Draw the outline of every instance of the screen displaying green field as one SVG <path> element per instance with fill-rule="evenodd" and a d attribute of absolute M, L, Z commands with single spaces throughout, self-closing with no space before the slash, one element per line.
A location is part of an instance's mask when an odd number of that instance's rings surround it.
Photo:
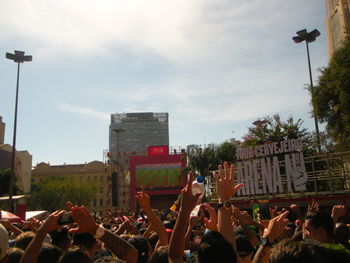
<path fill-rule="evenodd" d="M 181 186 L 181 163 L 170 163 L 166 164 L 145 164 L 136 166 L 136 186 L 139 187 L 143 186 L 145 188 L 173 187 Z"/>

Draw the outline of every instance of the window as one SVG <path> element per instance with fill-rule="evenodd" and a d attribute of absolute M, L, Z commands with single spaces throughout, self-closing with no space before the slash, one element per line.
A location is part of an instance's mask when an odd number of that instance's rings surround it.
<path fill-rule="evenodd" d="M 103 206 L 103 199 L 100 199 L 100 206 Z"/>
<path fill-rule="evenodd" d="M 95 199 L 93 199 L 93 206 L 96 207 L 97 205 L 97 200 Z"/>

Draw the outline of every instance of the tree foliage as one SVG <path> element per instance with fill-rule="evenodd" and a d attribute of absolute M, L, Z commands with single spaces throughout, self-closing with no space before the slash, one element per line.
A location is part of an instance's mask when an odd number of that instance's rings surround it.
<path fill-rule="evenodd" d="M 33 209 L 40 209 L 44 210 L 53 211 L 65 208 L 66 202 L 70 201 L 74 204 L 83 205 L 88 206 L 93 197 L 95 196 L 98 190 L 98 186 L 92 182 L 77 180 L 70 177 L 50 177 L 41 179 L 39 183 L 34 183 L 32 186 L 32 193 L 30 202 L 29 206 Z"/>
<path fill-rule="evenodd" d="M 243 138 L 242 147 L 252 147 L 260 145 L 267 143 L 276 142 L 292 139 L 302 138 L 304 142 L 310 143 L 312 136 L 307 130 L 307 129 L 302 127 L 303 121 L 299 118 L 296 122 L 293 117 L 289 117 L 286 121 L 282 121 L 278 113 L 272 116 L 273 117 L 268 116 L 261 118 L 252 123 L 254 126 L 248 128 L 248 132 Z"/>
<path fill-rule="evenodd" d="M 198 145 L 189 145 L 187 149 L 189 168 L 195 171 L 200 175 L 205 177 L 209 175 L 211 171 L 216 170 L 219 164 L 221 164 L 226 161 L 231 163 L 235 162 L 236 158 L 236 147 L 228 142 L 225 142 L 219 145 L 211 144 L 204 148 Z"/>
<path fill-rule="evenodd" d="M 327 67 L 320 70 L 321 74 L 318 81 L 318 85 L 314 87 L 313 102 L 316 116 L 317 116 L 321 123 L 326 123 L 326 130 L 336 144 L 336 150 L 350 150 L 350 38 L 348 37 L 341 48 L 335 51 Z"/>

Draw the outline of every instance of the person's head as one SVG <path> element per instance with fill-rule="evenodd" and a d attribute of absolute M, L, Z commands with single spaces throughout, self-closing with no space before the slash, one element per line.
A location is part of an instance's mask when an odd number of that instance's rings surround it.
<path fill-rule="evenodd" d="M 68 249 L 68 248 L 70 245 L 70 241 L 71 241 L 69 236 L 68 229 L 67 228 L 63 228 L 51 232 L 49 233 L 51 237 L 52 241 L 51 243 L 56 246 L 64 250 Z"/>
<path fill-rule="evenodd" d="M 209 231 L 202 237 L 202 241 L 200 247 L 197 252 L 198 252 L 198 261 L 201 263 L 213 262 L 232 263 L 236 263 L 237 259 L 236 254 L 232 246 L 219 232 L 215 231 Z"/>
<path fill-rule="evenodd" d="M 96 240 L 91 234 L 87 233 L 75 233 L 73 237 L 73 245 L 77 246 L 81 246 L 85 247 L 88 251 L 91 258 L 92 258 L 94 253 L 98 247 L 98 244 Z"/>
<path fill-rule="evenodd" d="M 8 233 L 5 227 L 0 223 L 0 262 L 6 257 L 9 246 L 8 247 L 8 242 L 9 238 Z"/>
<path fill-rule="evenodd" d="M 20 248 L 23 250 L 25 250 L 29 244 L 35 236 L 35 233 L 31 231 L 26 231 L 28 232 L 24 232 L 17 236 L 15 240 L 15 247 Z"/>
<path fill-rule="evenodd" d="M 58 262 L 59 259 L 63 252 L 64 251 L 60 248 L 54 245 L 46 243 L 44 243 L 41 248 L 38 256 L 37 263 L 45 263 L 47 262 L 54 263 Z"/>
<path fill-rule="evenodd" d="M 22 249 L 18 248 L 11 248 L 8 250 L 8 254 L 7 263 L 17 263 L 19 262 L 21 258 L 24 253 L 24 251 Z"/>
<path fill-rule="evenodd" d="M 159 237 L 157 233 L 155 232 L 153 232 L 148 239 L 148 241 L 150 244 L 153 250 L 154 250 L 157 243 L 159 239 Z"/>
<path fill-rule="evenodd" d="M 140 236 L 136 236 L 129 239 L 128 242 L 135 247 L 138 251 L 138 263 L 146 263 L 148 260 L 149 255 L 148 254 L 149 250 L 148 247 L 148 243 L 146 239 L 144 237 Z"/>
<path fill-rule="evenodd" d="M 94 262 L 90 258 L 88 252 L 85 248 L 81 247 L 71 247 L 73 248 L 69 248 L 60 258 L 58 262 L 59 263 L 75 263 L 79 262 L 80 263 L 90 263 Z"/>
<path fill-rule="evenodd" d="M 307 236 L 307 237 L 315 240 L 322 243 L 329 243 L 333 236 L 334 225 L 333 220 L 330 215 L 327 214 L 321 211 L 316 211 L 318 212 L 309 212 L 306 214 L 305 221 L 305 228 Z"/>
<path fill-rule="evenodd" d="M 237 251 L 239 257 L 244 258 L 251 257 L 253 254 L 254 250 L 249 239 L 246 235 L 237 235 L 236 237 L 235 235 Z"/>
<path fill-rule="evenodd" d="M 337 223 L 336 225 L 334 235 L 335 233 L 335 239 L 336 243 L 342 244 L 345 247 L 350 250 L 350 242 L 349 244 L 350 236 L 350 230 L 348 226 L 342 223 Z"/>
<path fill-rule="evenodd" d="M 94 263 L 126 263 L 125 261 L 115 257 L 107 256 L 109 257 L 103 257 L 95 261 Z"/>
<path fill-rule="evenodd" d="M 150 263 L 168 263 L 168 246 L 166 245 L 162 246 L 161 246 L 156 250 L 155 250 L 150 259 Z"/>
<path fill-rule="evenodd" d="M 329 258 L 327 253 L 325 249 L 319 245 L 310 243 L 302 242 L 298 242 L 286 239 L 281 241 L 271 248 L 269 262 L 272 263 L 324 263 L 329 262 Z"/>

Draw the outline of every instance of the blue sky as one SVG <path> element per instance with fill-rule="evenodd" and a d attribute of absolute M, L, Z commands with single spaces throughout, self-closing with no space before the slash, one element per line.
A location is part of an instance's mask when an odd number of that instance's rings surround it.
<path fill-rule="evenodd" d="M 310 31 L 316 28 L 322 33 L 316 42 L 309 44 L 314 81 L 317 82 L 318 68 L 327 66 L 328 60 L 325 27 L 326 10 L 325 1 L 315 0 L 296 0 L 292 1 L 270 0 L 139 0 L 127 1 L 105 0 L 101 1 L 91 0 L 16 0 L 8 1 L 2 0 L 0 12 L 0 102 L 0 115 L 6 123 L 5 143 L 12 143 L 13 122 L 17 65 L 5 58 L 5 53 L 20 49 L 33 56 L 33 61 L 21 66 L 17 142 L 17 150 L 28 150 L 33 156 L 33 165 L 39 162 L 49 162 L 53 164 L 89 162 L 102 159 L 103 149 L 108 149 L 108 129 L 111 113 L 148 111 L 169 113 L 170 146 L 175 146 L 191 144 L 220 143 L 232 137 L 240 139 L 257 118 L 279 113 L 283 119 L 291 117 L 304 119 L 304 127 L 313 130 L 315 126 L 311 117 L 310 98 L 304 87 L 309 81 L 305 43 L 296 45 L 291 39 L 296 31 L 306 28 Z"/>

